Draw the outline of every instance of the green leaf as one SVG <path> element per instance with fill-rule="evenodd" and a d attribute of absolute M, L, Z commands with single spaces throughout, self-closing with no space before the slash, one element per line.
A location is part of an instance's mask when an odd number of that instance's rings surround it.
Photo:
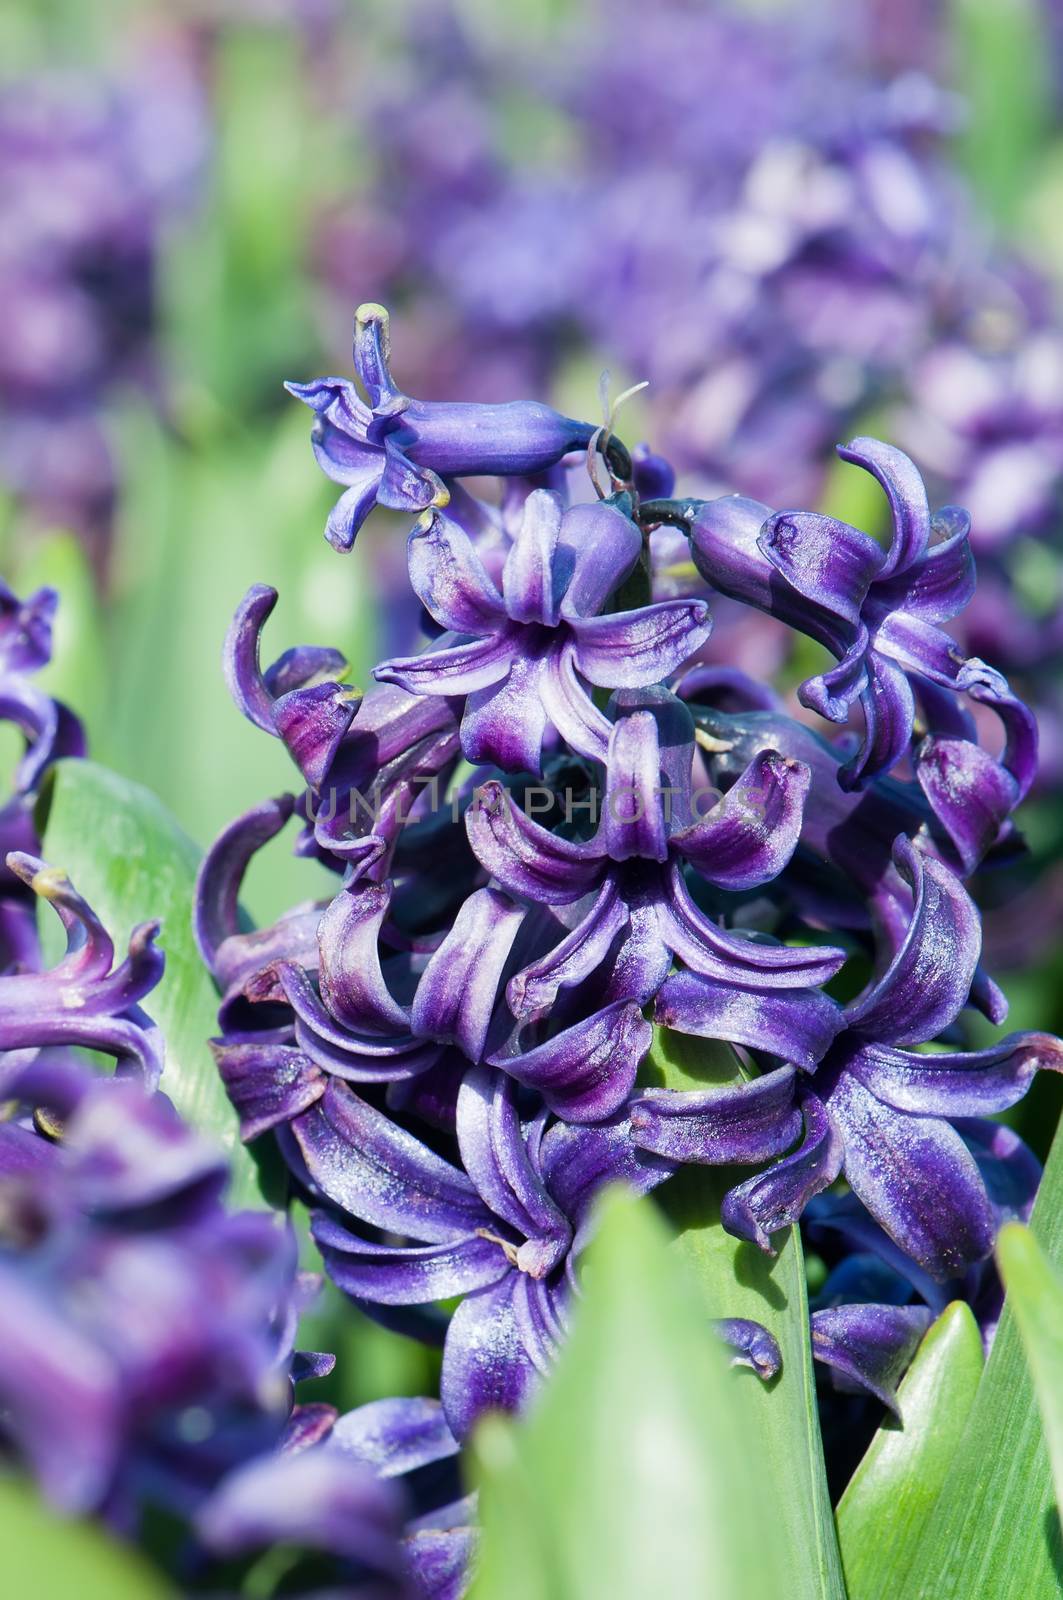
<path fill-rule="evenodd" d="M 584 1296 L 574 1312 L 572 1332 L 537 1402 L 524 1422 L 487 1424 L 476 1436 L 483 1528 L 482 1555 L 470 1596 L 475 1600 L 641 1600 L 650 1595 L 738 1600 L 772 1600 L 791 1589 L 805 1552 L 786 1548 L 784 1532 L 760 1473 L 748 1403 L 755 1379 L 728 1371 L 723 1350 L 709 1334 L 699 1299 L 666 1243 L 666 1234 L 650 1203 L 616 1193 L 607 1197 L 583 1265 Z"/>
<path fill-rule="evenodd" d="M 207 1042 L 216 1029 L 217 994 L 194 944 L 191 925 L 194 883 L 200 855 L 153 793 L 90 761 L 66 759 L 54 767 L 43 800 L 43 852 L 48 862 L 64 869 L 100 917 L 120 950 L 136 922 L 160 918 L 167 965 L 159 986 L 145 999 L 144 1008 L 160 1024 L 167 1045 L 162 1086 L 187 1121 L 222 1142 L 232 1162 L 231 1196 L 235 1205 L 263 1205 L 264 1200 L 255 1162 L 240 1141 L 236 1115 L 226 1095 Z M 54 940 L 57 922 L 49 908 L 43 907 L 41 925 L 45 939 Z"/>
<path fill-rule="evenodd" d="M 1012 1305 L 1006 1305 L 976 1398 L 907 1582 L 893 1593 L 897 1600 L 969 1600 L 972 1595 L 997 1600 L 1039 1600 L 1059 1594 L 1063 1555 L 1044 1435 Z M 1030 1223 L 1041 1246 L 1057 1267 L 1063 1264 L 1063 1132 L 1056 1135 Z"/>
<path fill-rule="evenodd" d="M 799 1232 L 794 1228 L 774 1239 L 779 1251 L 774 1258 L 727 1233 L 720 1222 L 720 1205 L 727 1190 L 749 1173 L 730 1168 L 686 1167 L 658 1193 L 676 1231 L 675 1248 L 691 1265 L 709 1317 L 748 1317 L 764 1325 L 778 1342 L 783 1360 L 782 1374 L 768 1385 L 747 1374 L 750 1439 L 764 1502 L 771 1505 L 787 1547 L 804 1555 L 788 1569 L 786 1591 L 791 1600 L 833 1600 L 844 1595 L 839 1552 L 824 1468 L 815 1392 L 804 1263 Z M 648 1066 L 654 1082 L 672 1089 L 702 1088 L 737 1077 L 736 1057 L 729 1047 L 658 1029 Z"/>
<path fill-rule="evenodd" d="M 951 19 L 957 65 L 956 82 L 965 102 L 966 116 L 959 143 L 961 154 L 975 187 L 998 221 L 1009 227 L 1018 221 L 1052 119 L 1050 55 L 1040 0 L 951 0 Z"/>
<path fill-rule="evenodd" d="M 899 1390 L 903 1427 L 892 1416 L 880 1427 L 848 1485 L 837 1509 L 837 1523 L 849 1600 L 890 1600 L 898 1593 L 929 1524 L 934 1505 L 954 1457 L 978 1388 L 985 1361 L 980 1333 L 969 1306 L 954 1301 L 929 1329 Z"/>
<path fill-rule="evenodd" d="M 1029 1229 L 1016 1223 L 1003 1228 L 997 1242 L 997 1258 L 1030 1367 L 1046 1436 L 1054 1480 L 1057 1506 L 1063 1505 L 1063 1281 Z"/>
<path fill-rule="evenodd" d="M 3 1593 L 12 1600 L 32 1596 L 34 1600 L 149 1600 L 176 1600 L 176 1591 L 132 1549 L 113 1540 L 98 1525 L 64 1518 L 49 1508 L 32 1487 L 20 1479 L 3 1474 L 0 1478 L 0 1548 L 3 1552 Z"/>

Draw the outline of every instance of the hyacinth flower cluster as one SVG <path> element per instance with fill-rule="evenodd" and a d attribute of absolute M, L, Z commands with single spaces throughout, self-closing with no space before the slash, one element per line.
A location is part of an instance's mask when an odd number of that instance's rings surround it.
<path fill-rule="evenodd" d="M 1005 860 L 1019 848 L 1013 813 L 1035 775 L 1036 724 L 999 671 L 964 656 L 940 625 L 964 610 L 974 585 L 966 517 L 951 507 L 931 516 L 922 482 L 907 456 L 873 440 L 855 439 L 844 455 L 879 479 L 894 520 L 888 547 L 835 520 L 730 497 L 705 502 L 667 498 L 672 476 L 660 459 L 557 417 L 548 453 L 542 407 L 420 407 L 456 433 L 429 469 L 439 481 L 408 535 L 408 570 L 428 636 L 421 653 L 382 661 L 364 694 L 347 686 L 337 652 L 297 646 L 263 669 L 259 640 L 276 595 L 253 588 L 236 614 L 226 649 L 227 680 L 244 715 L 284 744 L 300 775 L 301 791 L 257 805 L 222 833 L 200 870 L 196 933 L 222 993 L 216 1061 L 248 1140 L 272 1136 L 312 1214 L 312 1232 L 332 1281 L 384 1324 L 442 1344 L 441 1415 L 461 1442 L 487 1409 L 522 1409 L 564 1344 L 598 1196 L 613 1181 L 648 1193 L 687 1165 L 748 1166 L 725 1195 L 723 1226 L 766 1252 L 801 1218 L 879 1270 L 834 1277 L 813 1310 L 813 1351 L 839 1378 L 893 1405 L 897 1382 L 943 1300 L 967 1298 L 990 1338 L 1001 1295 L 989 1257 L 1000 1222 L 1028 1214 L 1038 1165 L 1019 1139 L 990 1119 L 1022 1098 L 1036 1071 L 1063 1067 L 1063 1044 L 1044 1033 L 1011 1034 L 984 1050 L 963 1049 L 961 1013 L 969 1005 L 1001 1024 L 1007 1003 L 980 961 L 980 917 L 965 882 L 986 860 Z M 803 686 L 800 716 L 765 683 L 703 660 L 715 593 L 824 643 L 840 666 Z M 336 873 L 336 892 L 253 931 L 238 909 L 248 864 L 295 819 L 295 850 Z M 731 1051 L 732 1079 L 701 1091 L 660 1086 L 659 1034 L 685 1034 Z M 663 527 L 687 537 L 705 595 L 654 596 L 650 542 Z M 383 314 L 374 306 L 359 314 L 356 353 L 372 408 L 392 384 Z M 734 1317 L 717 1327 L 739 1360 L 770 1377 L 781 1360 L 768 1332 Z M 989 708 L 1002 727 L 999 753 L 981 744 L 973 711 Z M 342 446 L 316 423 L 315 449 L 333 478 Z M 402 449 L 419 449 L 416 420 Z"/>

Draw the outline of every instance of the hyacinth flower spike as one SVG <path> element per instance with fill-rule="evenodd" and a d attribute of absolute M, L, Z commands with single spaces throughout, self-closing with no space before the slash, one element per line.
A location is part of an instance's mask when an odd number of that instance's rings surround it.
<path fill-rule="evenodd" d="M 457 1439 L 465 1439 L 477 1417 L 492 1406 L 515 1410 L 525 1402 L 564 1335 L 566 1306 L 573 1284 L 574 1259 L 585 1242 L 593 1198 L 610 1181 L 623 1181 L 645 1193 L 675 1170 L 671 1163 L 636 1149 L 622 1115 L 589 1127 L 549 1121 L 545 1112 L 522 1124 L 513 1080 L 485 1066 L 468 1071 L 457 1098 L 457 1141 L 463 1166 L 456 1167 L 335 1080 L 320 1101 L 292 1123 L 302 1173 L 314 1192 L 343 1213 L 410 1244 L 381 1243 L 354 1231 L 332 1211 L 315 1212 L 312 1231 L 333 1281 L 356 1300 L 389 1306 L 415 1306 L 462 1294 L 446 1333 L 441 1394 L 447 1420 Z"/>
<path fill-rule="evenodd" d="M 585 687 L 635 688 L 668 678 L 708 636 L 710 623 L 704 601 L 674 600 L 603 616 L 606 605 L 642 555 L 642 534 L 630 516 L 628 496 L 565 509 L 554 492 L 536 489 L 526 499 L 522 521 L 503 567 L 500 590 L 488 575 L 470 538 L 456 523 L 437 512 L 417 525 L 408 541 L 411 584 L 434 619 L 456 639 L 415 657 L 390 660 L 376 669 L 377 678 L 420 695 L 466 697 L 460 733 L 463 751 L 469 762 L 492 762 L 508 772 L 539 772 L 546 725 L 551 723 L 574 752 L 604 760 L 611 729 Z"/>
<path fill-rule="evenodd" d="M 799 836 L 809 769 L 772 751 L 757 757 L 726 796 L 699 817 L 692 788 L 693 730 L 688 711 L 671 695 L 659 689 L 619 697 L 610 740 L 601 821 L 593 839 L 580 843 L 550 832 L 526 816 L 497 783 L 487 782 L 466 817 L 470 843 L 486 870 L 514 895 L 542 905 L 570 909 L 570 930 L 555 947 L 510 980 L 509 1001 L 517 1017 L 540 1014 L 552 1007 L 560 990 L 592 980 L 597 1004 L 626 1000 L 642 1006 L 656 995 L 676 956 L 702 980 L 701 1004 L 714 1010 L 723 1037 L 782 1052 L 783 1040 L 800 1041 L 801 1058 L 810 1066 L 822 1052 L 834 1031 L 834 1007 L 811 986 L 827 980 L 843 964 L 844 951 L 828 947 L 793 948 L 723 930 L 696 906 L 685 881 L 685 865 L 722 890 L 745 889 L 771 881 L 789 861 Z"/>
<path fill-rule="evenodd" d="M 931 517 L 924 485 L 912 461 L 899 450 L 864 436 L 838 449 L 840 456 L 872 473 L 886 491 L 892 514 L 892 537 L 888 550 L 857 529 L 824 514 L 800 511 L 774 512 L 759 502 L 734 496 L 708 502 L 663 502 L 642 507 L 644 519 L 683 520 L 689 528 L 694 563 L 715 589 L 772 614 L 823 644 L 839 661 L 832 671 L 806 680 L 799 692 L 803 703 L 834 723 L 844 723 L 859 702 L 866 728 L 860 750 L 840 769 L 839 782 L 853 788 L 888 770 L 911 748 L 917 694 L 939 712 L 942 692 L 966 693 L 998 710 L 1014 746 L 1015 804 L 1029 788 L 1036 759 L 1036 727 L 1001 675 L 976 658 L 967 659 L 940 625 L 958 615 L 973 596 L 975 579 L 966 512 L 950 506 Z"/>
<path fill-rule="evenodd" d="M 572 420 L 539 402 L 480 403 L 414 401 L 396 388 L 390 372 L 389 314 L 379 305 L 366 303 L 356 313 L 353 355 L 355 370 L 364 391 L 364 401 L 351 381 L 332 377 L 285 386 L 316 413 L 312 441 L 316 461 L 327 476 L 345 489 L 329 517 L 325 535 L 336 550 L 349 550 L 373 505 L 416 514 L 449 503 L 448 480 L 465 476 L 534 474 L 552 467 L 571 451 L 588 447 L 597 431 L 593 425 Z"/>
<path fill-rule="evenodd" d="M 784 1067 L 742 1086 L 699 1092 L 646 1091 L 631 1106 L 632 1135 L 641 1146 L 674 1159 L 714 1162 L 765 1159 L 786 1150 L 772 1166 L 728 1192 L 722 1218 L 730 1231 L 770 1250 L 770 1234 L 797 1221 L 809 1199 L 825 1189 L 841 1174 L 896 1246 L 934 1279 L 953 1278 L 988 1255 L 994 1240 L 994 1210 L 977 1162 L 952 1122 L 1004 1110 L 1021 1099 L 1037 1069 L 1063 1070 L 1063 1043 L 1049 1035 L 1018 1032 L 981 1051 L 921 1053 L 913 1048 L 951 1027 L 968 999 L 980 952 L 981 928 L 974 904 L 952 871 L 900 838 L 894 848 L 897 870 L 912 889 L 913 905 L 907 933 L 883 973 L 843 1010 L 844 1025 L 814 1074 L 794 1074 L 791 1094 L 778 1092 L 774 1119 L 763 1112 L 772 1084 L 785 1090 Z M 792 1118 L 798 1109 L 804 1117 L 800 1143 Z M 671 1024 L 683 1029 L 683 1017 L 675 1014 Z"/>

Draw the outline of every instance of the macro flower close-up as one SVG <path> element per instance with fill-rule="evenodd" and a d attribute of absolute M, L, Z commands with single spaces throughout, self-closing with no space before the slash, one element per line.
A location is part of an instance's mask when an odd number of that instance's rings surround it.
<path fill-rule="evenodd" d="M 1063 31 L 1054 1 L 575 0 L 568 6 L 465 0 L 11 1 L 0 25 L 0 1105 L 0 1591 L 21 1600 L 647 1600 L 1063 1600 Z"/>

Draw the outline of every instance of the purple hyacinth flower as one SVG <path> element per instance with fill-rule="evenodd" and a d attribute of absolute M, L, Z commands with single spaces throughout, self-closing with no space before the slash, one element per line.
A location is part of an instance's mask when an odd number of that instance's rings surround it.
<path fill-rule="evenodd" d="M 896 1390 L 933 1318 L 931 1312 L 924 1306 L 897 1306 L 869 1303 L 856 1303 L 815 1310 L 810 1318 L 813 1358 L 831 1368 L 839 1389 L 870 1392 L 899 1418 L 900 1414 Z"/>
<path fill-rule="evenodd" d="M 976 658 L 967 659 L 939 625 L 955 617 L 969 602 L 975 586 L 967 514 L 951 506 L 931 517 L 923 483 L 913 463 L 899 450 L 862 436 L 838 451 L 841 456 L 873 474 L 888 494 L 893 520 L 892 542 L 886 551 L 870 537 L 836 519 L 812 512 L 774 512 L 757 502 L 734 497 L 708 502 L 692 513 L 692 552 L 700 571 L 715 588 L 768 612 L 815 638 L 837 657 L 839 666 L 802 684 L 801 701 L 832 722 L 845 722 L 859 701 L 866 729 L 860 749 L 838 774 L 844 787 L 855 787 L 888 770 L 909 751 L 915 717 L 915 695 L 930 696 L 934 712 L 941 692 L 965 693 L 1013 716 L 1012 697 L 1004 678 Z M 1023 771 L 1018 799 L 1028 789 L 1033 770 Z M 1026 735 L 1036 749 L 1036 733 L 1031 723 Z"/>
<path fill-rule="evenodd" d="M 457 723 L 447 701 L 413 696 L 394 686 L 380 686 L 364 697 L 340 681 L 347 664 L 339 651 L 306 645 L 287 650 L 264 672 L 259 661 L 261 632 L 277 601 L 277 591 L 265 585 L 253 585 L 240 603 L 228 633 L 223 659 L 230 694 L 249 722 L 283 741 L 309 790 L 300 808 L 311 830 L 299 847 L 303 854 L 316 850 L 347 864 L 355 875 L 381 881 L 388 872 L 401 829 L 410 820 L 428 785 L 444 781 L 460 755 Z M 215 848 L 227 851 L 224 834 Z"/>
<path fill-rule="evenodd" d="M 546 405 L 531 401 L 489 404 L 415 401 L 397 389 L 390 374 L 389 315 L 380 305 L 363 304 L 356 314 L 353 364 L 366 396 L 365 402 L 349 380 L 329 378 L 285 386 L 316 413 L 312 443 L 316 459 L 327 476 L 346 487 L 328 520 L 325 536 L 337 550 L 349 550 L 370 509 L 377 504 L 394 510 L 419 513 L 448 504 L 447 479 L 473 475 L 526 475 L 549 469 L 570 451 L 588 446 L 596 431 L 592 425 L 567 418 Z"/>
<path fill-rule="evenodd" d="M 953 1121 L 1004 1110 L 1021 1099 L 1037 1069 L 1063 1070 L 1063 1043 L 1049 1035 L 1019 1032 L 981 1051 L 921 1053 L 913 1048 L 949 1029 L 968 1000 L 979 960 L 981 934 L 977 910 L 955 875 L 901 838 L 895 846 L 895 865 L 914 896 L 908 926 L 883 973 L 842 1010 L 843 1027 L 814 1073 L 790 1076 L 785 1066 L 743 1085 L 693 1092 L 649 1091 L 631 1104 L 632 1135 L 641 1146 L 673 1159 L 716 1162 L 769 1157 L 773 1140 L 782 1158 L 728 1193 L 721 1212 L 727 1229 L 770 1250 L 770 1234 L 797 1221 L 808 1201 L 841 1174 L 896 1246 L 934 1279 L 952 1278 L 988 1255 L 994 1239 L 994 1213 L 983 1175 Z M 805 1127 L 799 1143 L 793 1116 L 800 1109 Z"/>
<path fill-rule="evenodd" d="M 522 1124 L 512 1078 L 483 1066 L 468 1071 L 458 1096 L 456 1134 L 462 1167 L 454 1166 L 335 1080 L 318 1103 L 291 1124 L 305 1176 L 318 1196 L 387 1236 L 399 1235 L 412 1242 L 399 1244 L 357 1233 L 327 1211 L 314 1214 L 313 1232 L 332 1280 L 355 1299 L 390 1307 L 425 1305 L 449 1296 L 464 1295 L 446 1330 L 441 1393 L 446 1418 L 457 1439 L 465 1438 L 479 1415 L 493 1406 L 513 1410 L 524 1404 L 564 1336 L 567 1303 L 575 1280 L 575 1259 L 586 1240 L 593 1197 L 610 1181 L 624 1181 L 645 1193 L 674 1171 L 672 1163 L 637 1150 L 622 1115 L 593 1126 L 573 1126 L 541 1114 Z"/>
<path fill-rule="evenodd" d="M 352 1600 L 412 1600 L 400 1544 L 403 1503 L 399 1490 L 343 1452 L 325 1446 L 263 1454 L 229 1474 L 199 1512 L 196 1525 L 200 1541 L 212 1554 L 229 1557 L 262 1552 L 280 1545 L 305 1549 L 332 1558 L 334 1593 L 352 1596 Z"/>
<path fill-rule="evenodd" d="M 115 966 L 113 942 L 91 907 L 76 891 L 64 873 L 25 853 L 13 852 L 7 856 L 8 870 L 54 908 L 67 934 L 67 950 L 57 964 L 47 972 L 13 972 L 0 976 L 0 1051 L 8 1053 L 0 1068 L 0 1092 L 6 1098 L 21 1097 L 20 1083 L 31 1060 L 20 1053 L 49 1047 L 78 1046 L 114 1056 L 118 1075 L 138 1077 L 150 1090 L 156 1088 L 163 1065 L 163 1042 L 159 1031 L 137 1003 L 158 983 L 165 959 L 155 944 L 159 923 L 143 923 L 132 930 L 126 959 Z"/>
<path fill-rule="evenodd" d="M 131 1081 L 97 1080 L 81 1066 L 65 1075 L 60 1098 L 41 1080 L 33 1089 L 62 1114 L 58 1143 L 8 1123 L 0 1147 L 5 1202 L 0 1257 L 0 1405 L 5 1439 L 32 1469 L 47 1497 L 67 1512 L 97 1511 L 127 1530 L 135 1526 L 144 1503 L 159 1498 L 179 1513 L 191 1509 L 231 1465 L 276 1443 L 290 1408 L 292 1364 L 290 1336 L 307 1288 L 298 1279 L 294 1236 L 265 1213 L 226 1213 L 219 1200 L 228 1173 L 224 1156 L 183 1124 L 168 1101 Z"/>
<path fill-rule="evenodd" d="M 593 980 L 595 1001 L 602 1006 L 625 1000 L 642 1006 L 656 994 L 676 957 L 703 980 L 721 1015 L 728 1007 L 736 1033 L 719 1035 L 762 1044 L 759 1026 L 770 1032 L 793 1025 L 817 1035 L 823 1000 L 808 987 L 832 977 L 845 959 L 842 951 L 826 947 L 790 948 L 721 929 L 693 901 L 683 873 L 687 863 L 707 882 L 725 890 L 747 889 L 770 881 L 787 865 L 798 839 L 809 770 L 772 752 L 756 758 L 723 799 L 693 791 L 693 727 L 687 710 L 663 689 L 620 697 L 610 737 L 601 820 L 594 837 L 581 843 L 550 832 L 523 814 L 497 783 L 486 782 L 466 819 L 473 850 L 492 877 L 516 896 L 557 909 L 566 919 L 559 942 L 509 982 L 509 1003 L 518 1018 L 542 1014 L 554 1004 L 560 990 Z"/>
<path fill-rule="evenodd" d="M 244 981 L 244 991 L 253 1002 L 271 1006 L 271 1023 L 258 1037 L 246 1031 L 213 1044 L 223 1080 L 239 1112 L 244 1138 L 251 1138 L 300 1114 L 326 1093 L 330 1078 L 355 1082 L 391 1084 L 477 1062 L 483 1054 L 491 1026 L 500 979 L 524 912 L 498 890 L 485 887 L 468 898 L 442 942 L 414 967 L 407 954 L 381 961 L 381 933 L 391 902 L 391 885 L 355 885 L 339 893 L 321 916 L 317 931 L 316 987 L 298 959 L 273 959 Z M 277 1025 L 276 1004 L 291 1008 L 292 1032 Z M 411 996 L 405 1004 L 395 998 L 395 989 Z"/>
<path fill-rule="evenodd" d="M 489 577 L 471 540 L 458 525 L 436 512 L 412 532 L 409 545 L 410 580 L 430 614 L 457 638 L 416 657 L 391 660 L 376 669 L 376 677 L 422 695 L 466 697 L 461 729 L 462 749 L 471 762 L 493 762 L 505 770 L 539 772 L 546 725 L 551 722 L 574 752 L 603 760 L 611 730 L 584 686 L 635 688 L 667 679 L 708 636 L 710 625 L 704 601 L 675 600 L 604 616 L 601 612 L 642 554 L 642 534 L 621 505 L 608 502 L 578 505 L 565 511 L 557 495 L 537 489 L 525 501 L 523 520 L 505 562 L 499 590 Z"/>

